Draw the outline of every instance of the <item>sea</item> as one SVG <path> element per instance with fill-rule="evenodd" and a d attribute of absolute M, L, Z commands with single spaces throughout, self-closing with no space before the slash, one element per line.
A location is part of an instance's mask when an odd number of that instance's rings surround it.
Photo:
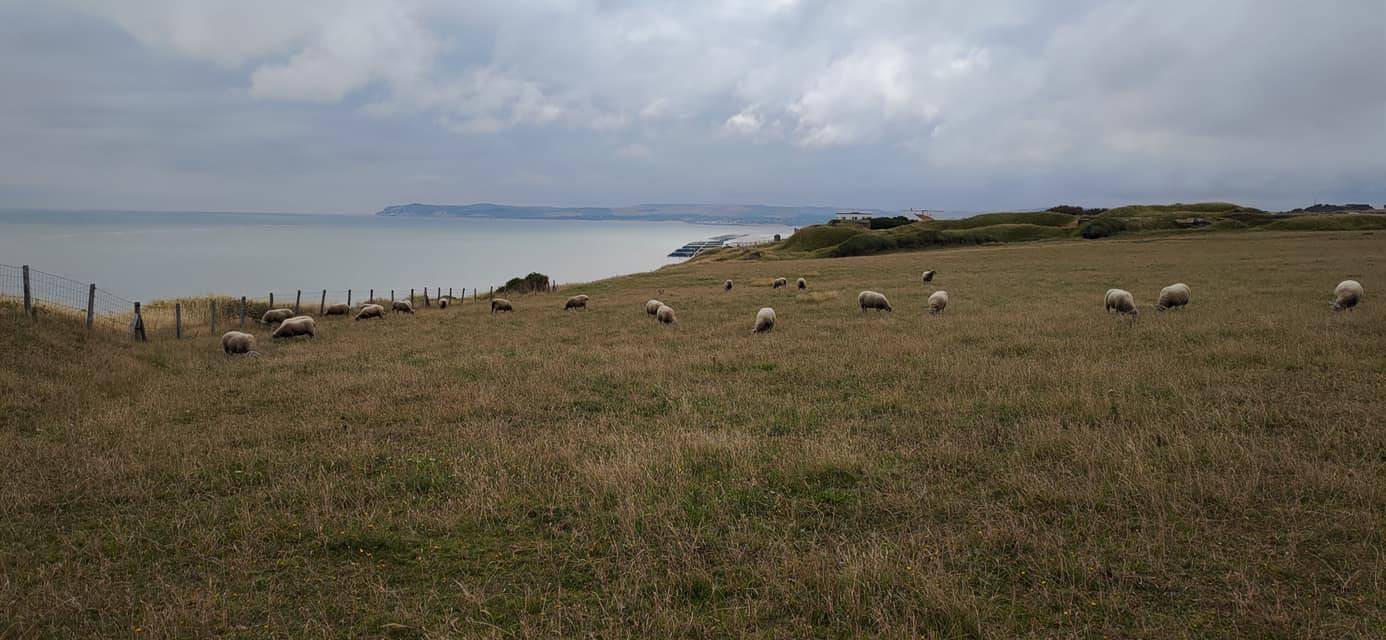
<path fill-rule="evenodd" d="M 688 242 L 731 234 L 754 240 L 790 231 L 789 227 L 651 222 L 461 218 L 422 218 L 346 215 L 173 212 L 69 212 L 0 210 L 0 265 L 25 266 L 90 284 L 132 301 L 211 294 L 262 297 L 272 291 L 281 296 L 296 291 L 385 290 L 487 288 L 533 272 L 541 272 L 562 285 L 651 270 L 679 261 L 666 255 Z"/>

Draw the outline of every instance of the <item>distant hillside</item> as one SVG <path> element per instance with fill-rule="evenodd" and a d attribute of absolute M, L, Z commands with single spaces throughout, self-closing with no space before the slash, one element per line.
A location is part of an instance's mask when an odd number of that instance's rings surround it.
<path fill-rule="evenodd" d="M 630 221 L 675 221 L 710 224 L 778 224 L 798 226 L 827 222 L 840 208 L 816 206 L 797 207 L 758 205 L 682 204 L 643 204 L 625 207 L 568 207 L 520 206 L 485 203 L 463 205 L 413 204 L 389 206 L 375 214 L 381 216 L 414 217 L 469 217 L 523 219 L 623 220 Z M 862 210 L 873 213 L 885 213 L 877 210 Z"/>
<path fill-rule="evenodd" d="M 836 222 L 805 227 L 779 243 L 746 248 L 727 248 L 702 254 L 698 260 L 719 260 L 857 256 L 959 245 L 1007 243 L 1070 238 L 1094 239 L 1132 234 L 1200 233 L 1252 229 L 1310 231 L 1386 230 L 1386 215 L 1374 212 L 1329 214 L 1323 213 L 1271 213 L 1230 203 L 1179 203 L 1170 205 L 1131 205 L 1109 209 L 1084 209 L 1077 207 L 1055 207 L 1043 212 L 1003 212 L 982 214 L 963 219 L 916 222 L 882 229 L 871 229 L 864 225 Z M 1080 215 L 1061 211 L 1083 211 Z"/>

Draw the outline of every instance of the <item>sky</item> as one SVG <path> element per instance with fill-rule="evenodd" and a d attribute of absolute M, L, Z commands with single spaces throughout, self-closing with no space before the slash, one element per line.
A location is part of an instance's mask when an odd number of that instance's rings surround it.
<path fill-rule="evenodd" d="M 672 202 L 743 203 L 969 211 L 1218 200 L 1282 209 L 1319 202 L 1386 202 L 1386 2 L 1379 0 L 952 1 L 703 0 L 698 2 L 357 0 L 0 0 L 0 207 L 371 213 L 387 205 L 411 202 L 613 206 Z"/>

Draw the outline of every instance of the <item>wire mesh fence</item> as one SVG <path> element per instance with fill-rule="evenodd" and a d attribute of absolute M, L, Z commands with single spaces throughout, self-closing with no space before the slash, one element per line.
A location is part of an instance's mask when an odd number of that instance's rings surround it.
<path fill-rule="evenodd" d="M 389 304 L 398 300 L 408 300 L 416 307 L 437 307 L 439 300 L 445 299 L 454 304 L 486 300 L 494 294 L 494 288 L 442 287 L 285 290 L 266 291 L 263 296 L 209 296 L 163 299 L 144 304 L 126 299 L 87 283 L 23 266 L 0 265 L 0 303 L 23 305 L 25 314 L 37 320 L 47 315 L 61 315 L 86 324 L 88 328 L 127 333 L 141 339 L 192 338 L 216 335 L 230 329 L 254 327 L 268 310 L 286 308 L 299 314 L 320 316 L 343 314 L 340 305 L 346 305 L 345 316 L 367 303 Z M 554 283 L 548 290 L 558 291 Z"/>

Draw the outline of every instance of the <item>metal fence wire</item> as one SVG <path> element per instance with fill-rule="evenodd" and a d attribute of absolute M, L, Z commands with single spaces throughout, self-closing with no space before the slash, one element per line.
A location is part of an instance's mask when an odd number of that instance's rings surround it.
<path fill-rule="evenodd" d="M 333 304 L 346 304 L 355 309 L 368 301 L 388 305 L 394 300 L 411 300 L 416 307 L 436 307 L 440 299 L 447 298 L 464 303 L 468 300 L 486 299 L 493 289 L 431 286 L 425 287 L 370 288 L 331 290 L 269 290 L 261 296 L 206 296 L 160 300 L 141 305 L 139 313 L 146 339 L 167 338 L 185 338 L 214 335 L 227 330 L 254 326 L 268 309 L 287 308 L 304 315 L 323 315 Z M 37 319 L 45 315 L 64 315 L 85 323 L 90 327 L 132 334 L 137 303 L 86 283 L 27 267 L 0 264 L 0 303 L 29 305 L 25 310 Z M 557 291 L 556 282 L 550 291 Z"/>

